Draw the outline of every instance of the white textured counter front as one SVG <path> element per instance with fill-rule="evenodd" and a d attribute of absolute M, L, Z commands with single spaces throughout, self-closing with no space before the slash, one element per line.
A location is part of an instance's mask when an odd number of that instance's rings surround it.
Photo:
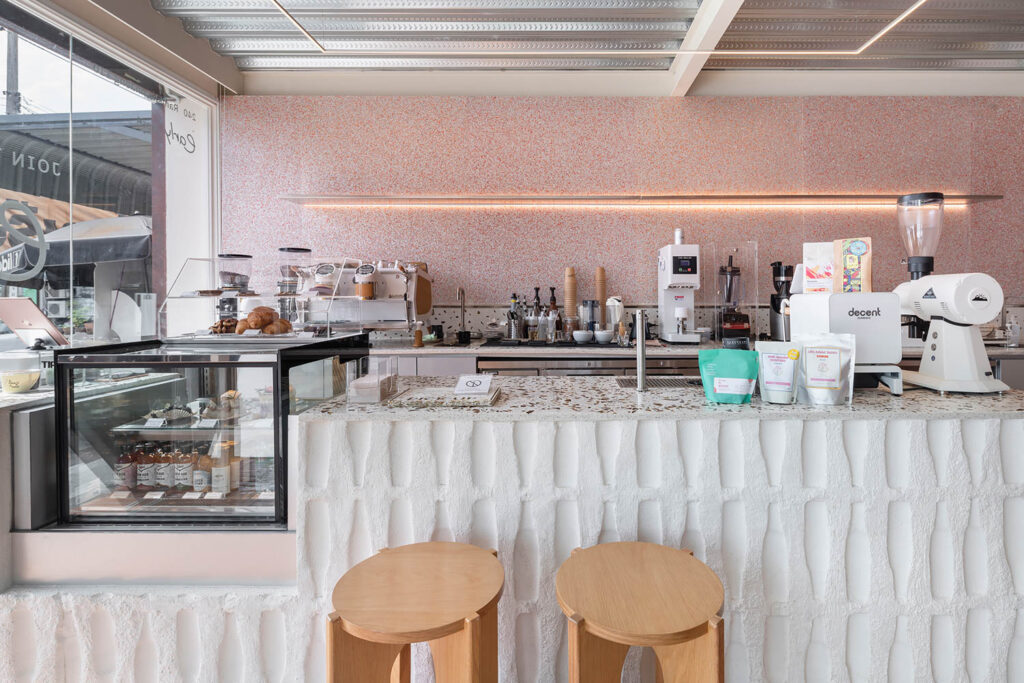
<path fill-rule="evenodd" d="M 950 680 L 1005 680 L 1024 572 L 1024 396 L 942 398 L 920 391 L 896 399 L 880 392 L 858 393 L 854 407 L 810 410 L 799 406 L 707 407 L 697 390 L 653 391 L 640 400 L 607 378 L 500 378 L 508 398 L 495 408 L 477 412 L 444 410 L 336 409 L 304 418 L 306 446 L 299 528 L 300 592 L 325 596 L 345 569 L 380 547 L 438 538 L 496 547 L 506 569 L 508 587 L 500 605 L 500 663 L 503 681 L 564 681 L 564 619 L 554 598 L 553 573 L 574 546 L 618 539 L 639 539 L 692 548 L 721 576 L 726 587 L 727 671 L 731 681 L 867 680 L 923 680 L 952 666 Z M 628 665 L 632 680 L 648 665 L 634 652 Z M 1024 658 L 1024 622 L 1016 627 L 1016 648 Z M 416 660 L 419 670 L 428 667 L 422 648 Z"/>
<path fill-rule="evenodd" d="M 607 378 L 497 378 L 508 397 L 496 408 L 476 410 L 347 409 L 342 403 L 296 419 L 298 580 L 296 590 L 166 587 L 152 591 L 121 588 L 14 590 L 0 597 L 0 680 L 56 680 L 69 667 L 83 680 L 133 680 L 227 680 L 322 681 L 324 668 L 323 624 L 333 583 L 352 565 L 383 546 L 437 538 L 497 547 L 508 583 L 500 605 L 500 669 L 502 682 L 564 680 L 564 619 L 554 598 L 553 573 L 574 546 L 636 538 L 692 548 L 721 576 L 726 587 L 727 678 L 732 681 L 891 680 L 1009 680 L 1008 671 L 1024 668 L 1024 394 L 944 399 L 918 390 L 896 399 L 880 392 L 858 393 L 853 408 L 814 409 L 797 406 L 706 407 L 698 390 L 653 391 L 639 400 Z M 635 681 L 650 664 L 636 650 L 627 662 L 628 680 Z M 418 681 L 429 680 L 427 648 L 413 650 Z"/>

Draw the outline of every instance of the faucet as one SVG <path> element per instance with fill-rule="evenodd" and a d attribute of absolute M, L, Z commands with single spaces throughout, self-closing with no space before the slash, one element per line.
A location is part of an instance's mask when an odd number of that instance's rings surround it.
<path fill-rule="evenodd" d="M 636 388 L 637 392 L 647 392 L 646 365 L 646 315 L 644 309 L 639 308 L 635 316 L 634 326 L 635 328 L 635 339 L 637 355 L 637 373 Z"/>

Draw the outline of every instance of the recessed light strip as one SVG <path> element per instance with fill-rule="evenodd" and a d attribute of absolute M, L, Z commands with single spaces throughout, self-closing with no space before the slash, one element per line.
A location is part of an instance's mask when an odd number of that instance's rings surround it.
<path fill-rule="evenodd" d="M 459 209 L 587 209 L 672 210 L 700 208 L 780 208 L 784 209 L 877 208 L 893 209 L 898 195 L 674 195 L 566 196 L 552 195 L 531 196 L 471 195 L 433 196 L 399 195 L 392 196 L 348 195 L 329 196 L 323 195 L 286 195 L 282 199 L 311 208 L 333 208 L 356 209 L 374 208 Z M 946 207 L 965 207 L 970 203 L 1001 199 L 999 195 L 952 195 L 946 194 Z"/>
<path fill-rule="evenodd" d="M 918 0 L 886 25 L 858 48 L 846 50 L 738 50 L 720 49 L 632 50 L 594 49 L 586 50 L 525 50 L 505 49 L 483 50 L 403 49 L 360 49 L 356 50 L 328 49 L 322 44 L 277 0 L 270 0 L 324 55 L 395 57 L 557 57 L 605 57 L 609 56 L 630 57 L 673 57 L 683 55 L 691 55 L 725 57 L 785 57 L 808 58 L 844 56 L 856 57 L 860 55 L 925 4 L 929 0 Z"/>

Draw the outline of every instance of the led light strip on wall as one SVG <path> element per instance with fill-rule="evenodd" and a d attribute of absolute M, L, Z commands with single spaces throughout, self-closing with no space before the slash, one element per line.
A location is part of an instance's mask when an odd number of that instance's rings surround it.
<path fill-rule="evenodd" d="M 505 49 L 479 50 L 420 49 L 391 49 L 387 48 L 350 50 L 342 49 L 328 49 L 301 24 L 283 5 L 279 0 L 270 0 L 278 9 L 315 47 L 321 54 L 330 55 L 396 57 L 419 57 L 434 56 L 457 57 L 538 57 L 549 56 L 594 57 L 609 56 L 632 57 L 673 57 L 687 55 L 727 57 L 747 57 L 756 56 L 765 57 L 818 58 L 824 56 L 859 56 L 928 1 L 918 0 L 857 48 L 845 50 L 737 50 L 719 49 L 621 50 L 608 49 L 528 50 Z"/>
<path fill-rule="evenodd" d="M 577 209 L 656 209 L 667 210 L 724 208 L 851 209 L 879 208 L 894 209 L 899 194 L 883 195 L 636 195 L 307 195 L 295 194 L 281 196 L 283 200 L 311 208 L 349 209 L 360 208 L 454 208 L 475 209 L 498 208 Z M 945 207 L 963 208 L 970 204 L 1001 199 L 1002 195 L 977 195 L 945 194 Z"/>

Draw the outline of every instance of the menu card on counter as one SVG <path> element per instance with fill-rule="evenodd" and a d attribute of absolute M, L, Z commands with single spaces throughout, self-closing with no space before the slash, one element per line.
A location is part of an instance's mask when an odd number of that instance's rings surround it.
<path fill-rule="evenodd" d="M 488 374 L 476 374 L 472 375 L 460 375 L 454 392 L 456 396 L 482 396 L 487 395 L 490 391 L 493 376 Z"/>

